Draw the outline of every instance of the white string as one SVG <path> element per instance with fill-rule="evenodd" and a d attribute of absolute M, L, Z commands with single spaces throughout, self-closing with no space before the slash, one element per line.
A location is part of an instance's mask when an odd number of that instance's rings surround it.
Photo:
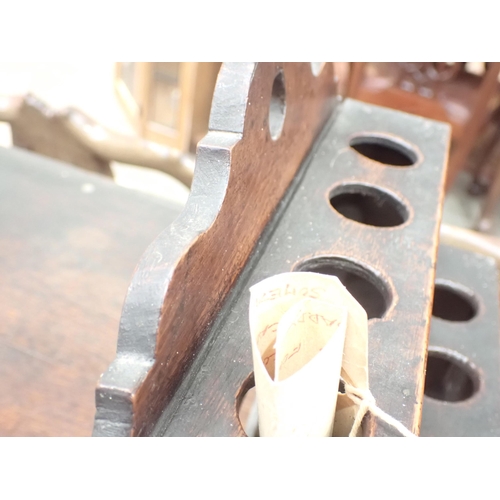
<path fill-rule="evenodd" d="M 376 406 L 375 398 L 369 390 L 362 390 L 350 385 L 344 381 L 345 393 L 359 408 L 354 422 L 349 437 L 356 437 L 358 431 L 365 414 L 369 411 L 376 416 L 400 432 L 404 437 L 418 437 L 407 429 L 403 424 L 392 417 Z"/>

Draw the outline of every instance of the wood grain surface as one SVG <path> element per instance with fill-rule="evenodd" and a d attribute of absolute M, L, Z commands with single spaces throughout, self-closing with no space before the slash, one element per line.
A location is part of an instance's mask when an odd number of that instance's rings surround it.
<path fill-rule="evenodd" d="M 97 409 L 94 435 L 143 435 L 149 433 L 189 368 L 211 324 L 239 275 L 265 227 L 334 106 L 333 64 L 326 64 L 319 76 L 314 76 L 310 63 L 231 63 L 222 66 L 214 96 L 208 134 L 199 144 L 195 174 L 189 200 L 181 216 L 154 241 L 140 262 L 128 293 L 120 325 L 117 357 L 103 376 L 97 392 Z M 277 141 L 271 138 L 269 119 L 279 119 L 286 102 L 283 131 Z M 285 102 L 282 89 L 276 79 L 284 78 Z"/>
<path fill-rule="evenodd" d="M 258 247 L 212 327 L 205 343 L 171 402 L 166 407 L 152 434 L 163 436 L 245 436 L 238 418 L 238 404 L 248 387 L 253 367 L 248 320 L 249 287 L 273 274 L 302 270 L 335 274 L 367 311 L 369 319 L 369 385 L 379 407 L 418 434 L 420 426 L 425 372 L 444 179 L 448 151 L 450 128 L 444 124 L 348 99 L 341 105 L 325 129 L 285 197 L 282 206 L 262 235 Z M 375 436 L 398 435 L 378 418 L 370 431 Z M 361 139 L 378 147 L 364 151 L 380 161 L 359 154 L 350 144 Z M 398 158 L 394 151 L 390 154 L 381 144 L 406 152 L 409 166 L 390 165 Z M 355 195 L 343 200 L 342 213 L 334 209 L 330 200 L 341 189 L 341 193 Z M 403 222 L 389 214 L 403 214 Z M 378 193 L 372 201 L 367 193 Z M 394 221 L 393 226 L 386 226 L 389 219 Z"/>
<path fill-rule="evenodd" d="M 117 186 L 108 178 L 21 150 L 1 148 L 0 153 L 0 340 L 0 436 L 87 436 L 91 435 L 95 408 L 95 388 L 100 376 L 115 356 L 119 319 L 125 295 L 137 262 L 147 246 L 180 212 L 180 207 L 160 198 L 150 196 Z"/>
<path fill-rule="evenodd" d="M 219 74 L 208 136 L 200 143 L 193 189 L 184 213 L 149 248 L 138 267 L 128 294 L 121 321 L 117 357 L 103 377 L 98 392 L 94 435 L 245 436 L 238 418 L 238 406 L 252 378 L 248 317 L 248 286 L 268 276 L 289 270 L 307 270 L 337 274 L 369 313 L 370 386 L 380 406 L 414 432 L 419 433 L 438 236 L 450 134 L 448 125 L 348 100 L 331 113 L 332 77 L 328 64 L 315 81 L 310 67 L 302 64 L 226 65 Z M 286 112 L 281 136 L 274 141 L 271 137 L 273 111 L 283 109 L 278 76 L 283 70 L 286 93 Z M 376 436 L 394 435 L 394 431 L 378 421 L 371 431 Z"/>

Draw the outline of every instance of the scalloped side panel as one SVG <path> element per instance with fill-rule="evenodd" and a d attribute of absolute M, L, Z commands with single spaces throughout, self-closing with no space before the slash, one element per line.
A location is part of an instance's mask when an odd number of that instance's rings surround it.
<path fill-rule="evenodd" d="M 183 212 L 148 248 L 138 265 L 123 307 L 116 358 L 101 378 L 96 394 L 96 412 L 94 435 L 144 435 L 148 433 L 171 398 L 194 358 L 210 326 L 250 255 L 266 225 L 334 107 L 335 89 L 332 64 L 328 62 L 318 76 L 313 76 L 310 63 L 231 63 L 223 65 L 216 84 L 210 120 L 210 131 L 198 146 L 195 173 L 190 196 Z M 274 113 L 283 111 L 283 95 L 274 80 L 280 72 L 284 80 L 285 115 L 281 134 L 275 141 L 271 137 L 269 127 L 270 105 Z"/>

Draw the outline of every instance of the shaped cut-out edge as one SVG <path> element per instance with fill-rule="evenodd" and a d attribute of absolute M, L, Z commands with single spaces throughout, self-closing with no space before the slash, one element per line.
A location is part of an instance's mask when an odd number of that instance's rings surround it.
<path fill-rule="evenodd" d="M 333 65 L 329 63 L 318 77 L 313 76 L 308 63 L 230 63 L 223 65 L 215 89 L 208 134 L 199 144 L 191 193 L 183 212 L 147 249 L 137 267 L 124 304 L 118 338 L 117 356 L 101 379 L 96 391 L 96 411 L 94 435 L 143 435 L 149 433 L 180 382 L 206 332 L 206 325 L 210 324 L 247 260 L 265 226 L 334 107 Z M 281 135 L 276 141 L 268 141 L 269 131 L 267 123 L 272 82 L 279 70 L 284 71 L 287 97 L 287 114 Z M 256 220 L 251 206 L 235 214 L 235 203 L 245 203 L 241 193 L 245 189 L 245 200 L 256 190 L 262 192 L 261 178 L 267 178 L 264 190 L 272 188 L 260 206 L 261 216 Z M 223 226 L 237 228 L 245 245 L 239 244 L 238 234 L 233 235 L 234 253 L 228 248 Z M 207 261 L 224 270 L 219 273 L 211 272 L 210 276 L 202 276 Z M 262 149 L 260 158 L 254 158 L 257 145 Z M 194 310 L 181 315 L 187 306 Z"/>

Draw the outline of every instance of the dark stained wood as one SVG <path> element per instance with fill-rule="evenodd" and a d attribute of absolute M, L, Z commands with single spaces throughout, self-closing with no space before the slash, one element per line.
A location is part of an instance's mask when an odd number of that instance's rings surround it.
<path fill-rule="evenodd" d="M 494 213 L 497 207 L 500 194 L 500 106 L 494 114 L 494 119 L 489 124 L 487 137 L 483 139 L 484 146 L 482 149 L 483 154 L 481 159 L 483 160 L 481 167 L 469 189 L 472 194 L 482 194 L 486 189 L 487 193 L 486 198 L 482 208 L 479 220 L 477 223 L 477 229 L 482 232 L 491 232 Z"/>
<path fill-rule="evenodd" d="M 363 80 L 363 74 L 365 67 L 366 63 L 362 62 L 356 63 L 351 63 L 349 78 L 348 89 L 347 96 L 354 97 L 357 93 L 361 91 L 361 84 Z"/>
<path fill-rule="evenodd" d="M 500 196 L 500 170 L 497 165 L 497 171 L 494 176 L 492 185 L 490 187 L 484 204 L 481 212 L 480 219 L 477 225 L 477 230 L 484 232 L 488 232 L 492 230 L 493 218 Z M 498 160 L 500 157 L 498 147 L 494 157 Z"/>
<path fill-rule="evenodd" d="M 434 303 L 441 316 L 432 318 L 429 346 L 431 360 L 427 370 L 426 393 L 423 405 L 422 436 L 450 436 L 454 437 L 475 436 L 500 436 L 500 356 L 498 296 L 499 286 L 497 264 L 492 258 L 461 249 L 440 245 L 436 274 L 436 282 L 451 292 L 447 295 L 436 294 Z M 473 304 L 474 314 L 465 316 L 461 315 L 467 308 L 467 304 Z M 500 251 L 500 245 L 495 252 Z"/>
<path fill-rule="evenodd" d="M 498 97 L 498 78 L 500 71 L 500 62 L 493 62 L 489 64 L 485 74 L 481 80 L 481 84 L 474 98 L 470 119 L 466 123 L 464 127 L 463 136 L 452 151 L 450 156 L 449 173 L 445 188 L 447 191 L 452 184 L 457 174 L 461 169 L 472 150 L 480 132 L 484 127 L 493 111 L 491 103 L 493 97 Z"/>
<path fill-rule="evenodd" d="M 482 130 L 488 122 L 499 97 L 497 80 L 500 70 L 500 63 L 488 63 L 484 76 L 478 76 L 465 72 L 465 63 L 454 63 L 451 67 L 444 63 L 352 63 L 349 96 L 367 102 L 450 123 L 453 131 L 453 141 L 445 189 L 448 190 L 459 172 L 467 166 L 467 160 Z"/>
<path fill-rule="evenodd" d="M 494 179 L 497 168 L 498 143 L 500 142 L 500 107 L 498 107 L 492 114 L 490 119 L 478 137 L 471 153 L 467 159 L 467 164 L 466 169 L 474 175 L 468 187 L 468 193 L 474 196 L 481 195 L 488 192 Z"/>
<path fill-rule="evenodd" d="M 139 265 L 128 293 L 120 325 L 117 357 L 103 377 L 97 392 L 97 410 L 94 431 L 96 435 L 139 435 L 148 434 L 189 368 L 211 324 L 236 280 L 265 227 L 326 120 L 330 116 L 334 102 L 333 66 L 329 62 L 318 77 L 314 76 L 309 63 L 233 63 L 222 66 L 215 92 L 208 134 L 198 147 L 197 164 L 190 197 L 185 210 L 175 223 L 163 232 L 148 250 Z M 284 75 L 286 94 L 286 115 L 281 136 L 275 142 L 271 139 L 269 129 L 270 104 L 274 80 L 281 70 Z M 279 92 L 276 96 L 276 114 L 280 114 Z"/>
<path fill-rule="evenodd" d="M 180 207 L 164 200 L 117 186 L 110 179 L 21 150 L 1 148 L 0 154 L 0 350 L 0 436 L 87 436 L 91 435 L 95 408 L 95 387 L 100 376 L 115 356 L 119 320 L 124 298 L 138 260 L 148 245 L 180 212 Z"/>
<path fill-rule="evenodd" d="M 258 251 L 252 258 L 210 330 L 208 339 L 158 423 L 152 434 L 170 436 L 244 436 L 237 415 L 237 400 L 252 369 L 250 337 L 248 327 L 249 287 L 271 275 L 296 269 L 337 274 L 369 314 L 369 369 L 370 387 L 380 407 L 418 435 L 424 386 L 424 377 L 445 169 L 449 142 L 449 126 L 347 99 L 317 142 L 307 162 L 284 199 L 282 211 L 276 214 L 260 241 Z M 344 205 L 343 209 L 353 220 L 334 210 L 329 201 L 333 189 L 353 185 L 384 190 L 407 207 L 407 219 L 403 224 L 392 227 L 381 227 L 358 222 L 363 220 L 376 221 L 372 213 L 364 213 L 362 197 Z M 371 160 L 357 153 L 348 143 L 360 134 L 401 142 L 413 148 L 416 160 L 413 166 L 398 167 Z M 394 435 L 394 431 L 378 421 L 372 432 L 377 436 Z M 378 223 L 385 224 L 389 218 L 386 211 Z"/>
<path fill-rule="evenodd" d="M 248 286 L 275 273 L 311 266 L 323 273 L 332 260 L 340 264 L 337 270 L 347 280 L 346 268 L 353 273 L 348 282 L 372 316 L 369 335 L 371 388 L 380 406 L 418 434 L 419 429 L 439 227 L 450 131 L 447 125 L 348 100 L 331 115 L 331 66 L 327 65 L 318 79 L 313 78 L 309 64 L 283 64 L 287 96 L 287 109 L 282 136 L 273 143 L 268 130 L 269 100 L 278 66 L 270 63 L 223 66 L 216 89 L 209 133 L 199 146 L 193 189 L 184 213 L 150 246 L 137 269 L 126 300 L 120 326 L 117 357 L 102 378 L 97 391 L 97 410 L 93 435 L 209 435 L 244 436 L 237 417 L 237 399 L 242 397 L 242 387 L 252 372 L 248 316 Z M 350 184 L 356 184 L 363 196 L 376 191 L 372 211 L 387 202 L 405 221 L 395 227 L 379 227 L 359 223 L 367 215 L 364 203 L 344 206 L 345 217 L 331 207 L 329 199 L 333 188 L 352 194 Z M 371 160 L 349 146 L 355 138 L 360 149 L 365 136 L 365 151 Z M 394 433 L 379 422 L 374 433 L 380 436 Z M 402 158 L 412 166 L 397 166 Z M 381 211 L 380 226 L 388 219 Z M 302 161 L 318 138 L 306 161 Z"/>

